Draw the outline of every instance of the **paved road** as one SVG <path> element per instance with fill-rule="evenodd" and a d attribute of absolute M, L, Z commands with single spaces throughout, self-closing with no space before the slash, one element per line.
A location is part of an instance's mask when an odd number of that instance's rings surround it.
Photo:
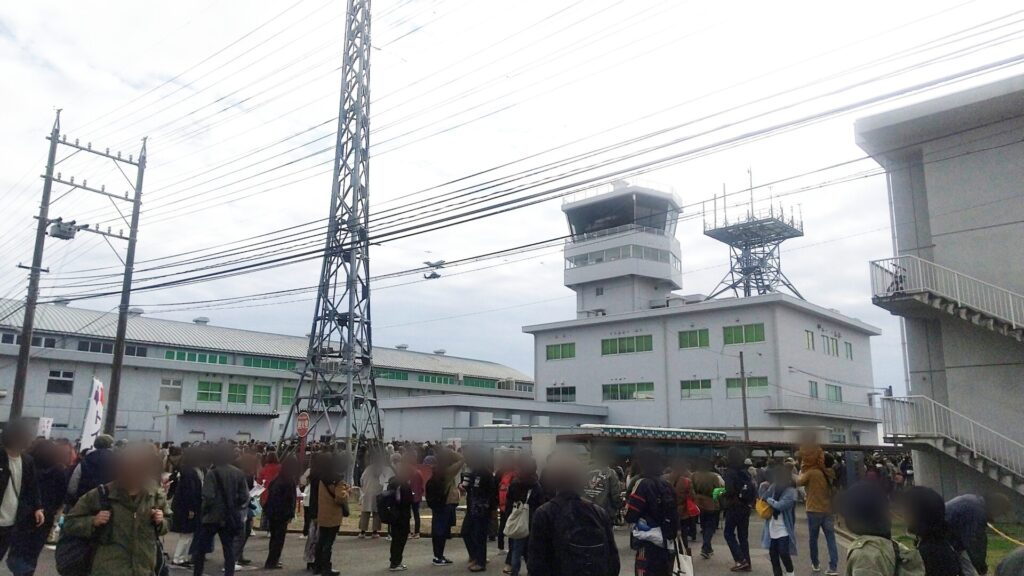
<path fill-rule="evenodd" d="M 339 536 L 334 549 L 335 568 L 345 576 L 387 575 L 389 543 L 384 538 L 361 540 L 353 536 Z M 246 549 L 247 557 L 253 560 L 254 566 L 237 573 L 242 576 L 269 575 L 282 576 L 307 575 L 301 553 L 305 542 L 296 534 L 288 534 L 283 560 L 286 570 L 263 570 L 262 566 L 268 547 L 268 538 L 261 532 L 250 539 Z M 460 576 L 472 574 L 465 568 L 466 554 L 460 539 L 450 540 L 447 555 L 457 562 L 452 567 L 435 567 L 430 564 L 432 554 L 429 537 L 416 540 L 410 540 L 406 548 L 404 562 L 409 568 L 408 574 L 422 574 L 431 573 L 448 576 Z M 698 556 L 693 559 L 697 576 L 729 574 L 732 562 L 720 531 L 715 537 L 714 543 L 716 554 L 711 560 L 704 560 Z M 759 547 L 761 527 L 759 519 L 752 519 L 751 536 L 754 576 L 771 576 L 771 571 L 767 553 Z M 806 537 L 806 522 L 798 521 L 798 546 L 800 555 L 795 560 L 797 574 L 810 574 Z M 632 551 L 628 549 L 628 536 L 624 529 L 616 529 L 616 536 L 621 552 L 623 574 L 633 574 Z M 498 551 L 495 542 L 489 546 L 490 569 L 485 573 L 500 576 L 504 555 Z M 206 575 L 219 576 L 222 566 L 219 544 L 214 554 L 209 557 L 206 568 Z M 38 574 L 55 574 L 52 551 L 44 550 Z M 168 550 L 173 550 L 177 536 L 171 533 L 165 543 Z M 174 569 L 171 576 L 185 576 L 191 573 L 181 569 Z M 819 543 L 823 557 L 827 558 L 823 538 Z M 0 574 L 10 574 L 4 566 Z M 840 542 L 840 556 L 845 556 Z"/>

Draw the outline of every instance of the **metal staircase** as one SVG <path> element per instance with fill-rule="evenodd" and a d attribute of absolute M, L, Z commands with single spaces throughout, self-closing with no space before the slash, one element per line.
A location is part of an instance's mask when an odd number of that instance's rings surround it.
<path fill-rule="evenodd" d="M 1024 496 L 1024 445 L 925 396 L 910 396 L 906 397 L 882 397 L 884 441 L 916 448 L 926 447 L 940 451 Z"/>
<path fill-rule="evenodd" d="M 871 261 L 871 274 L 873 303 L 899 316 L 926 317 L 947 314 L 1019 341 L 1024 341 L 1024 296 L 917 257 L 910 255 Z"/>

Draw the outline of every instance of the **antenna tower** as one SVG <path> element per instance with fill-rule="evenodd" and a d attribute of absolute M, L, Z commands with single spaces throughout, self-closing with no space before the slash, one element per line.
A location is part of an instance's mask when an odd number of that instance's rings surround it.
<path fill-rule="evenodd" d="M 792 212 L 786 215 L 782 206 L 777 210 L 770 204 L 767 210 L 755 211 L 752 199 L 747 210 L 730 221 L 725 207 L 726 199 L 723 195 L 722 213 L 719 219 L 717 196 L 713 201 L 714 207 L 710 215 L 704 210 L 704 234 L 730 246 L 730 270 L 707 299 L 711 299 L 731 290 L 736 298 L 778 292 L 780 288 L 784 288 L 799 298 L 804 299 L 781 270 L 780 244 L 786 240 L 803 236 L 803 219 Z"/>
<path fill-rule="evenodd" d="M 347 8 L 339 117 L 328 230 L 305 367 L 284 427 L 282 439 L 292 435 L 290 423 L 299 411 L 309 412 L 310 430 L 329 435 L 345 441 L 351 454 L 355 454 L 355 444 L 361 437 L 375 443 L 383 436 L 372 369 L 368 218 L 369 128 L 370 0 L 347 0 Z"/>

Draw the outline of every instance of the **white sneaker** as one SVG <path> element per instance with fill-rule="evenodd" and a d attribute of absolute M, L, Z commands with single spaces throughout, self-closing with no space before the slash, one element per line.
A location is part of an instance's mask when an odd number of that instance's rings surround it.
<path fill-rule="evenodd" d="M 812 565 L 812 572 L 816 573 L 820 573 L 821 571 L 821 569 L 819 565 Z"/>
<path fill-rule="evenodd" d="M 402 571 L 406 571 L 408 569 L 406 565 L 402 564 L 401 564 L 397 566 L 393 566 L 389 567 L 389 571 L 394 572 Z"/>

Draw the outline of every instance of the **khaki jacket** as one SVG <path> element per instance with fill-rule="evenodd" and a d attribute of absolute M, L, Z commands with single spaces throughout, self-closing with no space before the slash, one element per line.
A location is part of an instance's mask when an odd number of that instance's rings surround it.
<path fill-rule="evenodd" d="M 893 576 L 896 572 L 897 557 L 892 540 L 876 536 L 859 536 L 849 546 L 847 558 L 846 576 Z M 900 576 L 925 576 L 923 561 L 918 551 L 899 544 Z"/>
<path fill-rule="evenodd" d="M 811 468 L 799 475 L 797 482 L 798 486 L 806 487 L 806 511 L 817 513 L 832 513 L 832 492 L 830 480 L 831 480 L 832 471 L 823 472 L 817 468 Z"/>
<path fill-rule="evenodd" d="M 133 498 L 115 485 L 109 484 L 109 497 L 111 508 L 111 521 L 103 527 L 95 528 L 92 523 L 93 518 L 101 509 L 98 489 L 90 490 L 79 500 L 65 519 L 63 534 L 88 538 L 99 532 L 99 538 L 90 574 L 94 576 L 152 576 L 155 570 L 157 555 L 157 537 L 168 533 L 170 512 L 165 495 L 161 489 L 155 487 L 141 493 Z M 153 507 L 161 509 L 165 519 L 158 525 L 153 524 L 151 517 Z"/>
<path fill-rule="evenodd" d="M 341 525 L 343 520 L 343 505 L 348 502 L 350 489 L 348 483 L 340 482 L 330 486 L 323 482 L 319 482 L 317 522 L 320 527 L 336 527 Z"/>

